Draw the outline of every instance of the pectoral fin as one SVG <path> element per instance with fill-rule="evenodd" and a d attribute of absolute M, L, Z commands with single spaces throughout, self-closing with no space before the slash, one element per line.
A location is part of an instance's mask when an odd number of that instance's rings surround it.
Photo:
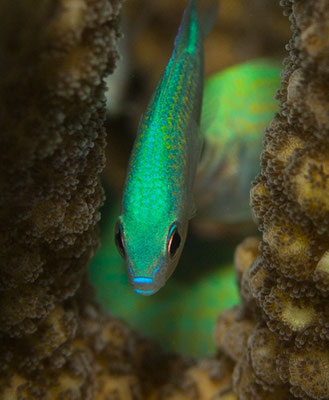
<path fill-rule="evenodd" d="M 194 202 L 194 197 L 192 196 L 190 204 L 189 216 L 188 218 L 189 220 L 195 217 L 197 209 L 196 210 L 195 200 Z"/>

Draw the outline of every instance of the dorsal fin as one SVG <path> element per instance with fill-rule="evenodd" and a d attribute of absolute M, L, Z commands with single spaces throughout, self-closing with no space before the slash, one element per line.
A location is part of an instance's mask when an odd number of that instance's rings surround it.
<path fill-rule="evenodd" d="M 174 44 L 174 54 L 176 55 L 180 54 L 184 50 L 185 50 L 192 45 L 192 42 L 197 41 L 199 33 L 199 26 L 197 10 L 197 0 L 189 0 L 188 4 L 184 12 Z"/>
<path fill-rule="evenodd" d="M 184 12 L 177 36 L 176 35 L 173 54 L 178 55 L 184 50 L 192 52 L 197 48 L 199 40 L 206 36 L 212 28 L 216 19 L 218 12 L 218 0 L 214 0 L 208 8 L 202 12 L 200 16 L 198 14 L 197 0 L 189 0 L 188 4 Z"/>

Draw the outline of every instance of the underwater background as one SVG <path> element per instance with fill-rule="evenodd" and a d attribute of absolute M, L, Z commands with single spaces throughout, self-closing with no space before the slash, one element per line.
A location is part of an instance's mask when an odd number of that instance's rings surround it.
<path fill-rule="evenodd" d="M 35 0 L 0 1 L 0 186 L 0 399 L 73 400 L 329 400 L 329 319 L 328 308 L 329 284 L 329 2 L 322 0 L 235 0 L 222 2 L 216 26 L 207 39 L 205 53 L 210 105 L 220 102 L 219 113 L 206 106 L 203 122 L 208 145 L 197 184 L 198 212 L 192 223 L 181 264 L 162 292 L 148 300 L 131 296 L 122 262 L 114 250 L 111 230 L 119 208 L 127 163 L 140 116 L 172 51 L 172 44 L 186 1 L 127 1 L 123 8 L 122 0 L 41 0 L 36 8 Z M 279 107 L 264 131 L 260 163 L 253 163 L 259 153 L 255 122 L 273 115 L 273 106 Z M 261 167 L 250 188 L 250 211 L 236 214 L 247 203 L 236 201 L 248 195 L 248 177 Z M 252 79 L 258 66 L 265 73 L 260 86 Z M 239 87 L 259 93 L 254 97 L 238 94 Z M 275 102 L 268 91 L 275 91 L 280 70 L 280 83 Z M 123 319 L 124 312 L 136 327 L 141 326 L 142 333 Z M 272 82 L 264 92 L 269 102 L 261 96 L 264 82 Z M 227 300 L 236 305 L 218 312 Z M 230 202 L 221 201 L 221 193 L 230 194 Z M 215 303 L 218 316 L 207 315 Z M 240 127 L 249 132 L 241 136 Z M 118 41 L 124 31 L 126 40 Z"/>

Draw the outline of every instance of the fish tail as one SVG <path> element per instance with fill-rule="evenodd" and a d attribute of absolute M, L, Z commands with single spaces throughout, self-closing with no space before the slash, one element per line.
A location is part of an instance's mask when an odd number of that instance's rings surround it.
<path fill-rule="evenodd" d="M 199 17 L 200 24 L 201 30 L 203 37 L 207 36 L 213 27 L 215 23 L 218 14 L 219 4 L 219 0 L 213 0 L 211 4 L 203 11 Z"/>
<path fill-rule="evenodd" d="M 197 13 L 197 6 L 198 0 L 189 0 L 184 12 L 180 26 L 174 44 L 174 54 L 178 55 L 184 50 L 185 50 L 188 45 L 189 40 L 191 32 L 190 31 L 192 20 L 197 21 L 198 16 Z"/>
<path fill-rule="evenodd" d="M 174 55 L 179 55 L 183 50 L 197 48 L 199 40 L 208 35 L 214 24 L 218 13 L 218 0 L 213 0 L 210 6 L 199 14 L 198 13 L 198 0 L 189 0 L 186 8 L 184 12 L 177 36 L 176 37 L 174 47 Z"/>

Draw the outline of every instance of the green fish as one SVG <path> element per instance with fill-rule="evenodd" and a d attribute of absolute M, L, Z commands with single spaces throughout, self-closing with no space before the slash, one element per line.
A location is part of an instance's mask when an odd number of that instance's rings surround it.
<path fill-rule="evenodd" d="M 193 222 L 194 231 L 205 237 L 219 237 L 233 233 L 252 234 L 256 227 L 253 222 L 251 208 L 249 204 L 249 194 L 252 181 L 260 171 L 260 156 L 262 149 L 262 133 L 273 117 L 278 108 L 278 103 L 274 95 L 280 84 L 281 63 L 271 59 L 255 59 L 228 68 L 213 75 L 206 80 L 204 88 L 203 101 L 200 129 L 205 142 L 201 161 L 198 167 L 194 188 L 195 201 L 198 212 Z"/>
<path fill-rule="evenodd" d="M 200 18 L 198 13 L 196 0 L 190 0 L 185 10 L 179 30 L 175 40 L 173 53 L 141 120 L 133 150 L 130 159 L 122 203 L 121 214 L 116 223 L 115 240 L 118 250 L 125 260 L 130 283 L 137 294 L 150 295 L 158 291 L 166 282 L 175 269 L 185 242 L 189 220 L 194 216 L 195 210 L 192 191 L 202 146 L 202 141 L 199 131 L 203 89 L 203 38 L 208 33 L 217 13 L 217 0 L 211 9 Z"/>

